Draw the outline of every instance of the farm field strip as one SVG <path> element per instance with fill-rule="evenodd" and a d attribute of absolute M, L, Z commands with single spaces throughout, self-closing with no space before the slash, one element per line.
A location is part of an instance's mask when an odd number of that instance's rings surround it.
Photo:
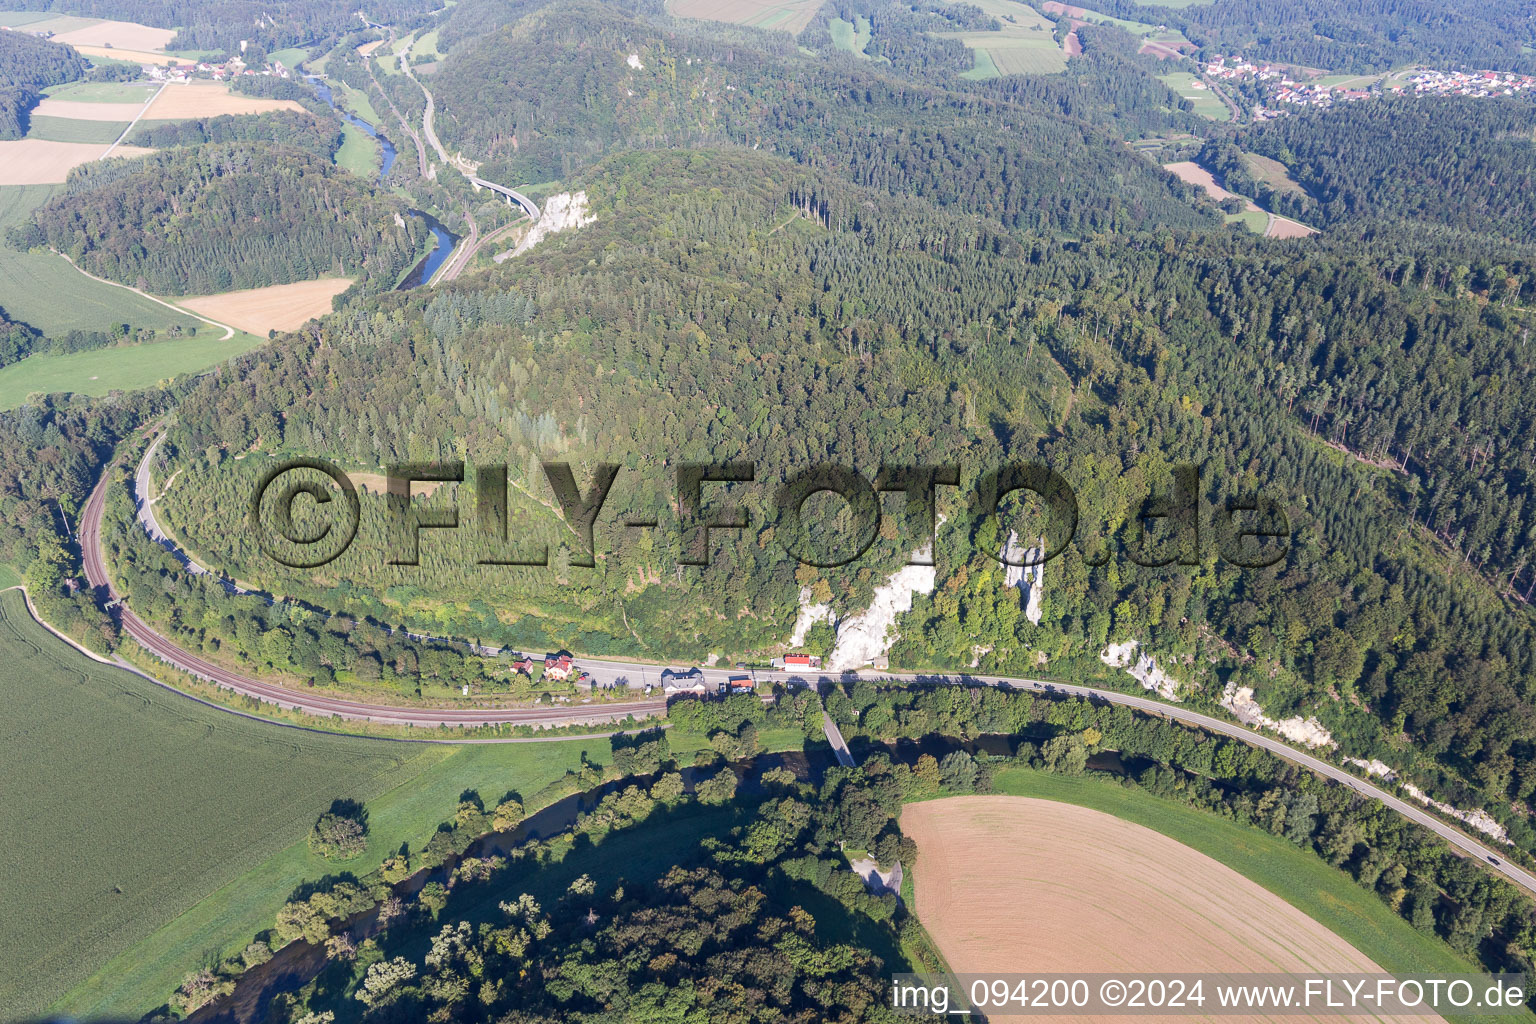
<path fill-rule="evenodd" d="M 268 330 L 290 331 L 311 319 L 331 313 L 333 297 L 342 293 L 353 283 L 352 278 L 325 278 L 315 280 L 195 297 L 176 297 L 175 304 L 254 334 L 266 334 Z"/>
<path fill-rule="evenodd" d="M 997 773 L 994 789 L 1001 794 L 1034 797 L 1088 807 L 1146 827 L 1225 864 L 1307 914 L 1387 970 L 1399 973 L 1463 973 L 1473 968 L 1437 937 L 1418 931 L 1374 895 L 1312 853 L 1268 833 L 1135 789 L 1125 789 L 1113 778 L 1091 775 L 1072 777 L 1012 765 Z"/>
<path fill-rule="evenodd" d="M 54 41 L 74 45 L 82 44 L 120 49 L 154 51 L 165 51 L 176 34 L 174 29 L 156 28 L 132 22 L 109 20 L 102 20 L 89 25 L 58 33 L 53 36 Z"/>
<path fill-rule="evenodd" d="M 212 117 L 222 115 L 255 114 L 278 110 L 303 111 L 302 107 L 293 100 L 275 100 L 234 94 L 226 83 L 194 81 L 168 84 L 159 94 L 144 112 L 144 118 L 150 120 L 173 120 Z"/>
<path fill-rule="evenodd" d="M 116 142 L 130 122 L 114 122 L 94 120 L 79 120 L 56 117 L 34 117 L 30 121 L 27 138 L 50 142 L 89 143 L 100 147 Z"/>
<path fill-rule="evenodd" d="M 796 36 L 803 30 L 823 4 L 825 0 L 667 0 L 666 11 L 676 17 L 726 22 L 768 29 L 780 29 Z"/>
<path fill-rule="evenodd" d="M 0 804 L 0 825 L 11 838 L 0 858 L 7 880 L 0 917 L 0 1004 L 19 1016 L 41 1016 L 50 1001 L 110 956 L 272 853 L 302 838 L 316 815 L 349 790 L 375 795 L 397 784 L 396 772 L 419 773 L 413 760 L 432 755 L 412 744 L 391 745 L 273 728 L 196 704 L 123 670 L 86 659 L 32 621 L 17 590 L 0 594 L 0 653 L 9 669 L 0 680 L 8 712 L 0 726 L 0 757 L 10 796 Z M 132 734 L 131 745 L 112 738 Z"/>
<path fill-rule="evenodd" d="M 995 32 L 946 32 L 930 33 L 936 37 L 958 41 L 974 52 L 974 67 L 961 77 L 981 79 L 1014 74 L 1049 74 L 1064 71 L 1066 55 L 1054 37 L 1054 25 L 1032 7 L 1012 0 L 983 0 L 977 5 L 986 13 L 998 19 L 1003 28 Z"/>
<path fill-rule="evenodd" d="M 31 118 L 43 117 L 106 122 L 126 122 L 131 120 L 136 106 L 123 102 L 102 101 L 96 102 L 68 100 L 51 97 L 46 97 L 30 111 Z M 139 97 L 136 105 L 141 107 L 150 95 L 144 94 Z"/>
<path fill-rule="evenodd" d="M 96 160 L 102 156 L 103 148 L 101 143 L 60 142 L 33 138 L 0 141 L 0 186 L 62 184 L 73 167 Z M 117 146 L 113 153 L 113 157 L 126 158 L 148 155 L 154 150 L 130 146 Z"/>
<path fill-rule="evenodd" d="M 1307 914 L 1218 860 L 1151 829 L 1093 809 L 1051 800 L 1002 795 L 947 798 L 906 806 L 901 827 L 918 842 L 915 872 L 916 913 L 953 969 L 960 972 L 1022 971 L 1266 971 L 1379 972 L 1382 967 Z M 992 1021 L 1029 1020 L 1022 1016 L 988 1015 Z"/>

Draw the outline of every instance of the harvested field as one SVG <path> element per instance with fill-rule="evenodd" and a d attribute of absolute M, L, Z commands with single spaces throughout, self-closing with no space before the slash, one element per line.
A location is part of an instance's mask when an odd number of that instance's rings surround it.
<path fill-rule="evenodd" d="M 137 105 L 115 102 L 82 102 L 45 98 L 34 107 L 30 113 L 32 117 L 54 117 L 67 119 L 109 122 L 130 122 L 137 111 L 136 107 L 149 98 L 147 93 Z"/>
<path fill-rule="evenodd" d="M 387 40 L 384 39 L 377 39 L 357 46 L 357 53 L 362 56 L 369 56 L 380 46 Z"/>
<path fill-rule="evenodd" d="M 264 335 L 270 330 L 291 331 L 311 319 L 323 316 L 332 310 L 332 298 L 351 286 L 352 278 L 330 278 L 191 298 L 176 298 L 178 305 L 256 335 Z"/>
<path fill-rule="evenodd" d="M 1182 181 L 1200 187 L 1218 202 L 1236 196 L 1217 184 L 1209 171 L 1192 161 L 1183 161 L 1163 165 L 1164 169 L 1174 174 Z"/>
<path fill-rule="evenodd" d="M 916 913 L 953 970 L 963 973 L 996 972 L 1381 972 L 1379 966 L 1300 910 L 1225 865 L 1160 833 L 1096 810 L 1053 801 L 1011 796 L 968 796 L 911 804 L 902 809 L 901 826 L 920 848 L 914 871 Z M 988 1015 L 993 1022 L 1035 1020 L 1039 1017 Z"/>
<path fill-rule="evenodd" d="M 277 110 L 303 111 L 303 107 L 291 100 L 276 100 L 253 97 L 232 93 L 226 83 L 195 80 L 191 82 L 167 85 L 144 114 L 145 118 L 151 120 L 171 120 L 260 113 Z"/>
<path fill-rule="evenodd" d="M 1275 238 L 1289 238 L 1306 237 L 1318 233 L 1317 229 L 1311 227 L 1290 219 L 1278 216 L 1273 216 L 1270 221 L 1266 235 Z"/>
<path fill-rule="evenodd" d="M 783 30 L 797 36 L 806 26 L 823 4 L 824 0 L 668 0 L 666 7 L 668 13 L 678 17 L 751 25 L 759 28 Z"/>
<path fill-rule="evenodd" d="M 84 44 L 73 44 L 75 49 L 85 56 L 102 59 L 163 66 L 168 64 L 181 63 L 179 59 L 160 52 L 139 50 Z"/>
<path fill-rule="evenodd" d="M 76 45 L 102 46 L 111 48 L 150 51 L 166 50 L 176 32 L 171 29 L 155 28 L 131 22 L 106 20 L 97 22 L 92 25 L 56 34 L 53 41 Z"/>
<path fill-rule="evenodd" d="M 1063 40 L 1063 52 L 1068 56 L 1076 56 L 1082 54 L 1082 46 L 1079 37 L 1075 28 L 1065 36 Z"/>
<path fill-rule="evenodd" d="M 0 141 L 0 185 L 58 184 L 64 182 L 70 169 L 101 157 L 106 147 L 97 143 L 54 142 L 31 138 L 13 141 Z M 118 146 L 113 152 L 113 158 L 144 156 L 154 151 L 150 149 L 130 146 Z"/>

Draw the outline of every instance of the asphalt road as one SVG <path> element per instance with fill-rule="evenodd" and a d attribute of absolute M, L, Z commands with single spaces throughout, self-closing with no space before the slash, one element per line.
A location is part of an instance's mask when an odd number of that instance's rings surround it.
<path fill-rule="evenodd" d="M 1176 705 L 1132 694 L 1027 678 L 962 674 L 881 672 L 805 673 L 776 670 L 749 670 L 756 682 L 797 686 L 864 679 L 924 685 L 996 686 L 1093 698 L 1193 725 L 1262 748 L 1382 803 L 1412 821 L 1427 828 L 1531 893 L 1536 895 L 1536 877 L 1419 807 L 1338 767 L 1262 733 Z M 421 726 L 475 726 L 508 723 L 559 725 L 611 721 L 632 714 L 638 717 L 665 713 L 666 700 L 650 697 L 622 703 L 541 707 L 403 707 L 349 700 L 282 687 L 221 667 L 177 646 L 144 623 L 124 603 L 118 603 L 123 630 L 139 644 L 174 667 L 245 696 L 321 716 Z M 102 554 L 101 526 L 108 476 L 104 474 L 85 506 L 79 530 L 86 575 L 91 586 L 114 601 L 121 599 L 108 575 Z M 591 675 L 593 687 L 659 692 L 664 665 L 582 657 L 577 666 Z M 722 684 L 739 671 L 728 668 L 703 668 L 706 684 Z"/>

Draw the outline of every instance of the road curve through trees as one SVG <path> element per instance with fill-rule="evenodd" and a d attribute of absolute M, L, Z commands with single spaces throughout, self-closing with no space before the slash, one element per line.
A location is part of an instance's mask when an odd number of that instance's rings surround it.
<path fill-rule="evenodd" d="M 123 632 L 157 657 L 177 669 L 234 692 L 281 707 L 327 717 L 428 727 L 515 724 L 558 726 L 664 714 L 665 699 L 648 699 L 620 704 L 542 708 L 451 708 L 405 707 L 341 699 L 276 685 L 216 665 L 179 647 L 140 619 L 122 600 L 112 582 L 102 554 L 101 527 L 110 473 L 104 473 L 84 508 L 79 534 L 87 580 L 98 593 L 117 603 Z M 1184 707 L 1132 694 L 1029 678 L 946 673 L 852 672 L 830 674 L 753 670 L 754 681 L 795 687 L 860 680 L 925 685 L 988 686 L 1075 696 L 1121 705 L 1195 726 L 1264 749 L 1383 804 L 1402 816 L 1430 830 L 1532 894 L 1536 894 L 1536 877 L 1451 825 L 1374 784 L 1270 736 Z M 594 685 L 636 689 L 661 685 L 661 665 L 583 657 L 580 666 L 592 676 Z M 736 672 L 725 668 L 702 669 L 707 684 L 721 684 Z"/>

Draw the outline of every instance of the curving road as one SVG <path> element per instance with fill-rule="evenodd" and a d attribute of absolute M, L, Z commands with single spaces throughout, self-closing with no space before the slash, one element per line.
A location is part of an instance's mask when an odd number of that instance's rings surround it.
<path fill-rule="evenodd" d="M 234 692 L 289 709 L 346 719 L 423 726 L 475 726 L 508 723 L 559 725 L 611 721 L 632 714 L 638 717 L 664 713 L 667 700 L 648 698 L 622 704 L 536 708 L 440 708 L 391 706 L 302 692 L 251 677 L 214 664 L 176 645 L 138 618 L 122 601 L 108 574 L 101 546 L 101 523 L 110 475 L 105 473 L 84 507 L 79 533 L 86 575 L 90 585 L 118 606 L 123 631 L 156 656 L 176 668 Z M 1398 814 L 1430 830 L 1532 894 L 1536 894 L 1536 877 L 1426 810 L 1348 772 L 1269 735 L 1180 706 L 1132 694 L 1028 678 L 969 674 L 881 672 L 803 673 L 775 670 L 750 670 L 756 682 L 796 687 L 863 679 L 923 685 L 981 685 L 1077 696 L 1129 707 L 1231 737 L 1270 752 L 1386 805 Z M 663 665 L 582 657 L 580 667 L 591 674 L 594 687 L 640 689 L 660 687 Z M 706 684 L 720 685 L 741 671 L 724 668 L 702 669 Z"/>

